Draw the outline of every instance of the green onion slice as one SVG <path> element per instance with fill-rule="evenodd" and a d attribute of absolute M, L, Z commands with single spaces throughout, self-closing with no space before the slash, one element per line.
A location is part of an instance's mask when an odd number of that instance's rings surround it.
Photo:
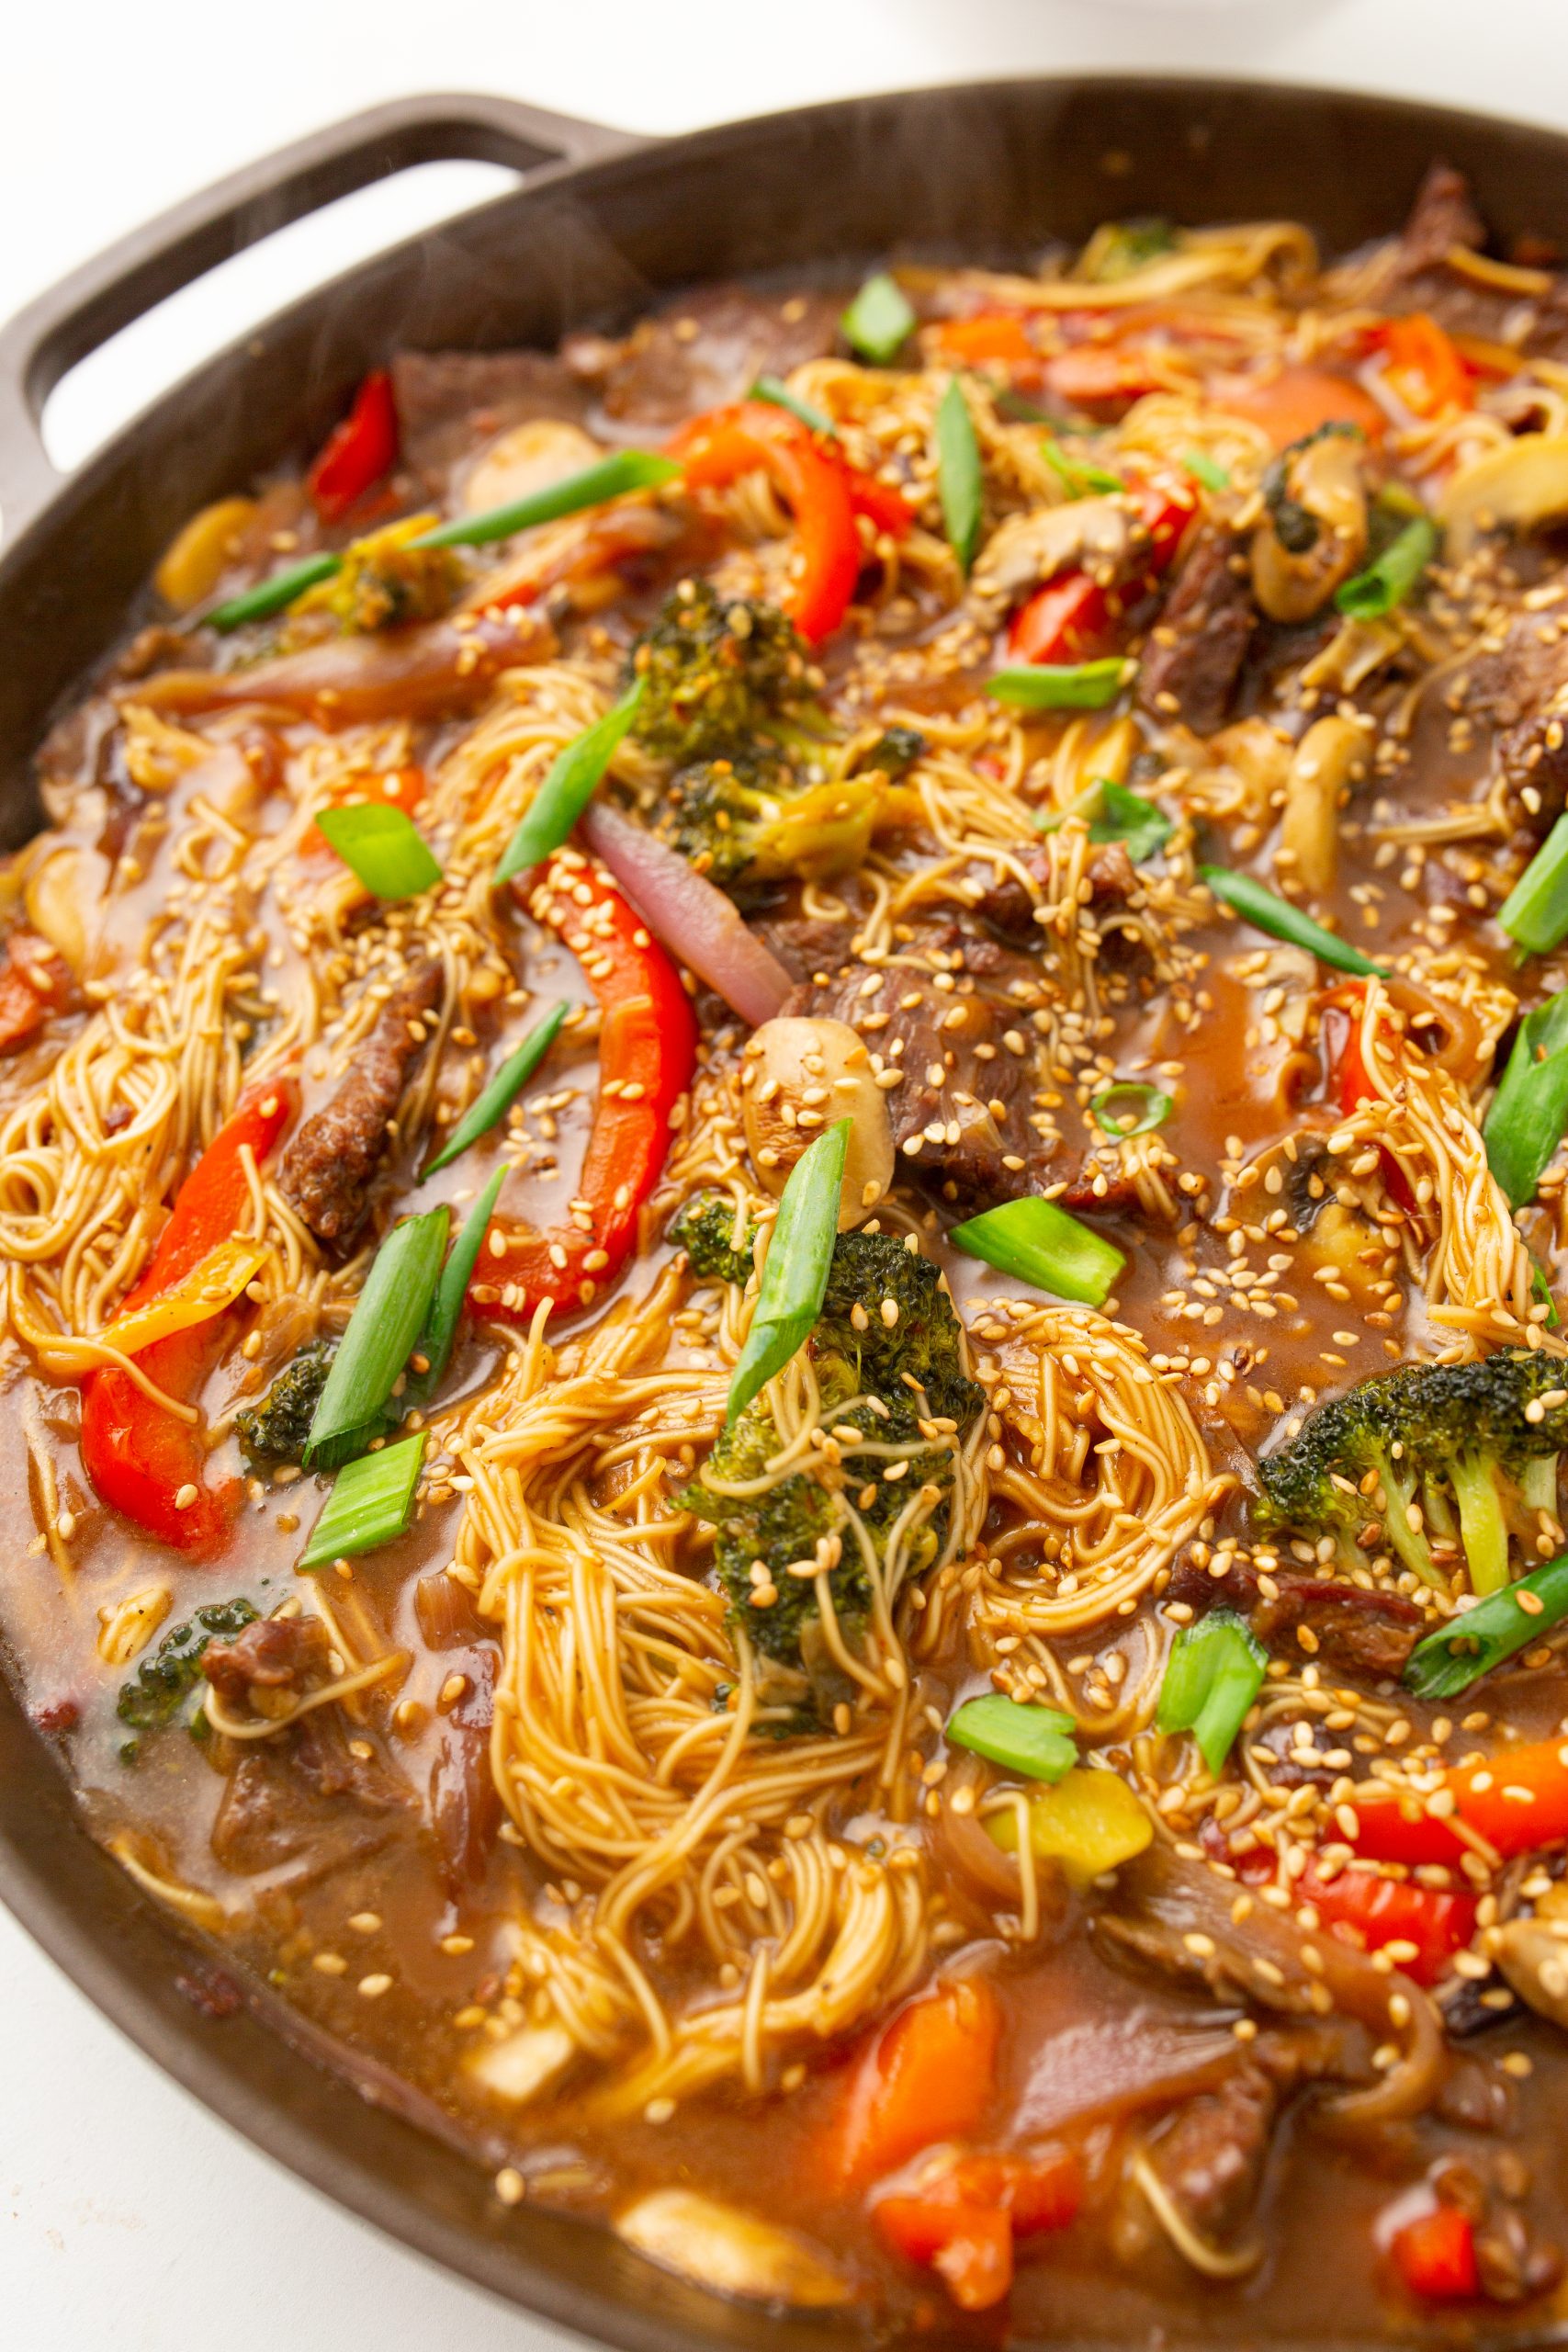
<path fill-rule="evenodd" d="M 251 621 L 266 618 L 285 609 L 310 588 L 335 575 L 342 566 L 342 555 L 324 551 L 291 565 L 223 603 L 207 616 L 207 625 L 225 635 Z"/>
<path fill-rule="evenodd" d="M 896 279 L 885 271 L 868 278 L 840 318 L 840 329 L 852 348 L 863 358 L 879 366 L 892 363 L 917 323 L 915 312 Z"/>
<path fill-rule="evenodd" d="M 504 1163 L 495 1170 L 469 1212 L 441 1272 L 415 1352 L 426 1358 L 427 1370 L 411 1374 L 404 1394 L 404 1408 L 425 1406 L 439 1387 L 447 1369 L 467 1291 L 503 1182 L 512 1170 Z"/>
<path fill-rule="evenodd" d="M 460 1121 L 444 1148 L 426 1165 L 420 1182 L 446 1167 L 503 1117 L 521 1090 L 540 1065 L 558 1034 L 569 1010 L 566 1001 L 558 1001 L 498 1070 Z"/>
<path fill-rule="evenodd" d="M 1387 614 L 1408 597 L 1438 550 L 1439 534 L 1432 521 L 1424 515 L 1408 523 L 1367 569 L 1342 583 L 1335 595 L 1336 607 L 1348 617 L 1359 620 L 1376 618 Z"/>
<path fill-rule="evenodd" d="M 784 380 L 768 373 L 759 376 L 750 388 L 749 398 L 785 410 L 813 431 L 830 438 L 839 438 L 837 429 L 832 421 L 822 410 L 793 391 Z"/>
<path fill-rule="evenodd" d="M 1214 896 L 1259 930 L 1284 941 L 1303 947 L 1332 967 L 1359 976 L 1383 977 L 1385 968 L 1250 877 L 1224 868 L 1204 865 L 1197 872 Z"/>
<path fill-rule="evenodd" d="M 436 1284 L 450 1219 L 444 1205 L 396 1226 L 379 1248 L 334 1358 L 313 1418 L 304 1458 L 306 1468 L 321 1466 L 323 1447 L 375 1423 L 383 1413 L 425 1319 Z"/>
<path fill-rule="evenodd" d="M 995 1692 L 966 1702 L 957 1709 L 945 1726 L 947 1739 L 1011 1771 L 1053 1783 L 1061 1780 L 1077 1762 L 1072 1715 L 1037 1703 L 1020 1703 Z"/>
<path fill-rule="evenodd" d="M 1186 472 L 1213 494 L 1222 492 L 1231 487 L 1232 476 L 1228 469 L 1203 451 L 1190 450 L 1184 453 L 1180 461 Z"/>
<path fill-rule="evenodd" d="M 370 1551 L 395 1539 L 408 1528 L 412 1515 L 414 1492 L 424 1453 L 425 1433 L 422 1431 L 347 1464 L 338 1473 L 298 1567 L 309 1569 Z"/>
<path fill-rule="evenodd" d="M 1105 707 L 1111 703 L 1130 678 L 1136 665 L 1122 657 L 1113 656 L 1070 665 L 1046 664 L 1003 668 L 987 681 L 987 692 L 995 699 L 1016 707 L 1038 710 Z"/>
<path fill-rule="evenodd" d="M 1555 948 L 1568 933 L 1568 813 L 1559 817 L 1548 837 L 1500 909 L 1497 919 L 1502 928 L 1528 953 L 1545 954 Z"/>
<path fill-rule="evenodd" d="M 1171 1095 L 1145 1082 L 1120 1080 L 1090 1099 L 1089 1108 L 1103 1133 L 1120 1140 L 1155 1130 L 1169 1116 L 1175 1105 Z"/>
<path fill-rule="evenodd" d="M 624 696 L 558 754 L 513 834 L 495 872 L 497 886 L 539 864 L 565 841 L 598 787 L 616 749 L 634 724 L 642 699 L 643 683 L 639 678 Z"/>
<path fill-rule="evenodd" d="M 525 529 L 558 519 L 636 491 L 659 487 L 677 478 L 682 469 L 672 460 L 657 454 L 625 448 L 517 501 L 476 514 L 461 515 L 422 534 L 409 544 L 415 547 L 479 546 L 506 538 Z"/>
<path fill-rule="evenodd" d="M 366 888 L 384 901 L 396 902 L 420 895 L 441 880 L 442 866 L 406 811 L 387 803 L 366 802 L 321 809 L 316 820 L 317 828 Z"/>
<path fill-rule="evenodd" d="M 1568 1122 L 1568 990 L 1563 990 L 1526 1016 L 1519 1025 L 1505 1073 L 1487 1113 L 1483 1131 L 1488 1163 L 1511 1208 L 1517 1210 L 1534 1198 L 1540 1177 L 1555 1153 Z"/>
<path fill-rule="evenodd" d="M 1568 1617 L 1568 1555 L 1563 1555 L 1460 1613 L 1417 1645 L 1406 1665 L 1404 1677 L 1406 1686 L 1421 1698 L 1445 1700 L 1461 1694 L 1478 1679 Z"/>
<path fill-rule="evenodd" d="M 1163 1733 L 1192 1732 L 1211 1775 L 1218 1775 L 1265 1679 L 1269 1654 L 1243 1619 L 1232 1610 L 1213 1609 L 1199 1622 L 1180 1628 L 1168 1660 L 1157 1705 L 1156 1724 Z"/>
<path fill-rule="evenodd" d="M 1123 492 L 1127 485 L 1120 476 L 1093 463 L 1070 458 L 1056 438 L 1046 438 L 1043 454 L 1063 482 L 1072 499 L 1076 500 L 1092 492 L 1112 493 Z"/>
<path fill-rule="evenodd" d="M 1126 1262 L 1122 1251 L 1053 1202 L 1033 1196 L 1005 1203 L 951 1229 L 948 1238 L 967 1254 L 1062 1298 L 1097 1306 L 1104 1303 Z"/>
<path fill-rule="evenodd" d="M 947 536 L 963 570 L 967 574 L 978 548 L 983 519 L 983 467 L 978 442 L 961 383 L 955 376 L 950 381 L 937 410 L 936 421 L 939 491 Z"/>
<path fill-rule="evenodd" d="M 793 1358 L 818 1319 L 830 1268 L 840 1214 L 841 1187 L 852 1121 L 843 1117 L 810 1143 L 786 1181 L 761 1276 L 751 1325 L 731 1379 L 726 1424 L 732 1423 L 765 1385 Z"/>

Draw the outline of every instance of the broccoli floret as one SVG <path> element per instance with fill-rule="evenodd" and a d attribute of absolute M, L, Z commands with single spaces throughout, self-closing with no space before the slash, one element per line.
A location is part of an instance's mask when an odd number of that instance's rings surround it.
<path fill-rule="evenodd" d="M 854 763 L 854 774 L 878 770 L 891 782 L 897 782 L 928 748 L 926 739 L 917 729 L 897 725 L 887 729 Z"/>
<path fill-rule="evenodd" d="M 881 1561 L 896 1524 L 923 1485 L 935 1486 L 943 1498 L 909 1537 L 906 1572 L 919 1575 L 939 1556 L 947 1534 L 947 1498 L 953 1478 L 953 1439 L 966 1435 L 984 1403 L 984 1393 L 964 1370 L 959 1322 L 934 1266 L 891 1235 L 852 1233 L 838 1236 L 821 1315 L 806 1347 L 822 1396 L 824 1423 L 840 1433 L 852 1427 L 871 1444 L 925 1445 L 898 1461 L 859 1453 L 844 1434 L 836 1437 L 840 1461 L 822 1460 L 752 1495 L 724 1495 L 712 1482 L 742 1486 L 759 1481 L 781 1443 L 764 1393 L 722 1434 L 702 1475 L 685 1493 L 686 1506 L 716 1524 L 715 1565 L 736 1619 L 765 1658 L 795 1674 L 802 1685 L 801 1724 L 819 1720 L 823 1712 L 825 1653 L 813 1577 L 791 1575 L 792 1564 L 815 1560 L 826 1538 L 842 1546 L 828 1578 L 835 1614 L 846 1641 L 852 1644 L 871 1599 L 866 1566 L 852 1511 Z"/>
<path fill-rule="evenodd" d="M 738 1241 L 735 1205 L 728 1196 L 711 1193 L 695 1196 L 683 1206 L 669 1227 L 669 1239 L 686 1250 L 694 1272 L 702 1280 L 728 1282 L 743 1287 L 751 1274 L 757 1227 L 749 1218 L 744 1220 Z"/>
<path fill-rule="evenodd" d="M 275 1380 L 257 1407 L 237 1413 L 234 1426 L 247 1465 L 255 1470 L 277 1463 L 301 1461 L 312 1419 L 329 1373 L 333 1351 L 324 1341 L 315 1340 L 302 1347 Z"/>
<path fill-rule="evenodd" d="M 657 834 L 682 851 L 695 869 L 738 898 L 758 887 L 789 878 L 824 880 L 856 868 L 864 858 L 886 788 L 886 775 L 874 770 L 839 781 L 801 787 L 785 761 L 762 752 L 708 759 L 675 774 L 653 827 Z"/>
<path fill-rule="evenodd" d="M 136 1673 L 120 1687 L 116 1710 L 120 1720 L 140 1731 L 164 1728 L 173 1722 L 201 1674 L 201 1659 L 211 1639 L 231 1640 L 258 1616 L 255 1608 L 242 1596 L 224 1602 L 205 1605 L 166 1634 L 153 1656 L 143 1660 Z M 139 1744 L 133 1740 L 121 1748 L 122 1760 L 133 1761 Z"/>
<path fill-rule="evenodd" d="M 296 615 L 316 611 L 330 614 L 345 634 L 371 633 L 417 621 L 437 618 L 448 612 L 464 582 L 462 563 L 451 548 L 421 547 L 412 543 L 434 523 L 430 514 L 402 519 L 352 543 L 344 552 L 340 569 L 330 580 L 301 597 L 291 609 Z"/>
<path fill-rule="evenodd" d="M 682 582 L 666 601 L 656 624 L 633 649 L 630 674 L 642 680 L 643 693 L 633 733 L 651 752 L 684 766 L 721 754 L 745 751 L 810 692 L 807 650 L 784 612 L 761 601 L 720 597 L 709 582 Z"/>
<path fill-rule="evenodd" d="M 1508 1581 L 1510 1521 L 1534 1538 L 1526 1515 L 1557 1509 L 1556 1455 L 1568 1442 L 1568 1377 L 1561 1362 L 1528 1350 L 1505 1350 L 1473 1363 L 1406 1366 L 1360 1385 L 1311 1415 L 1293 1442 L 1258 1465 L 1264 1491 L 1254 1514 L 1259 1527 L 1332 1536 L 1348 1557 L 1367 1549 L 1368 1533 L 1426 1582 L 1445 1586 L 1448 1577 L 1434 1555 L 1433 1537 L 1462 1552 L 1472 1590 L 1495 1591 Z"/>

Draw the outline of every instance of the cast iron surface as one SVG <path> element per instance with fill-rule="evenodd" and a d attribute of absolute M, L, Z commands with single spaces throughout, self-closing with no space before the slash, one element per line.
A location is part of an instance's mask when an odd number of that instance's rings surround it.
<path fill-rule="evenodd" d="M 192 199 L 85 266 L 0 332 L 0 842 L 19 842 L 39 824 L 30 760 L 50 718 L 133 618 L 140 588 L 174 529 L 200 504 L 317 446 L 360 376 L 395 346 L 551 345 L 569 325 L 625 323 L 652 294 L 716 276 L 846 263 L 887 251 L 1017 257 L 1054 238 L 1082 239 L 1105 216 L 1165 213 L 1190 223 L 1271 216 L 1306 220 L 1330 252 L 1393 230 L 1434 154 L 1464 169 L 1495 231 L 1559 232 L 1568 218 L 1568 137 L 1472 116 L 1343 94 L 1201 81 L 1103 78 L 962 86 L 820 107 L 655 143 L 489 96 L 399 101 L 305 140 Z M 599 2230 L 523 2207 L 503 2213 L 481 2168 L 398 2115 L 352 2094 L 254 2015 L 212 1997 L 214 1973 L 86 1835 L 54 1759 L 0 1682 L 0 1895 L 86 1994 L 167 2071 L 263 2148 L 380 2227 L 514 2302 L 633 2352 L 715 2345 L 766 2352 L 828 2352 L 870 2340 L 859 2321 L 807 2322 L 725 2305 L 653 2272 Z M 516 192 L 378 256 L 282 313 L 176 387 L 68 481 L 50 467 L 38 429 L 44 400 L 70 366 L 145 310 L 231 254 L 324 203 L 411 164 L 457 156 L 511 164 L 522 176 Z"/>

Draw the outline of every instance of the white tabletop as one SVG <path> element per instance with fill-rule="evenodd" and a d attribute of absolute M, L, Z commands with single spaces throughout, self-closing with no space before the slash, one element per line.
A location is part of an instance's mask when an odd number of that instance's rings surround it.
<path fill-rule="evenodd" d="M 239 7 L 200 0 L 18 0 L 0 40 L 6 130 L 0 145 L 0 318 L 126 228 L 240 163 L 339 115 L 418 89 L 496 89 L 563 110 L 656 132 L 878 87 L 1082 66 L 1209 70 L 1363 87 L 1568 124 L 1568 23 L 1558 0 L 794 0 L 782 11 L 737 0 L 466 0 L 457 8 L 412 0 L 261 0 Z M 460 2342 L 466 2352 L 540 2352 L 570 2340 L 499 2306 L 384 2241 L 258 2155 L 165 2079 L 97 2016 L 3 1913 L 0 1919 L 0 2336 L 18 2352 L 178 2352 L 216 2327 L 227 2352 L 338 2352 L 352 2344 L 400 2352 Z M 51 444 L 62 463 L 78 458 L 169 380 L 266 310 L 386 238 L 491 188 L 484 166 L 448 165 L 298 228 L 178 300 L 62 389 L 50 413 Z"/>

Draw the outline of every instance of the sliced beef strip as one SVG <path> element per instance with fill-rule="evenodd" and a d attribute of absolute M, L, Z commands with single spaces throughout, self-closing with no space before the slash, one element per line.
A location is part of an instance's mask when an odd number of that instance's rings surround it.
<path fill-rule="evenodd" d="M 1374 289 L 1377 305 L 1393 314 L 1428 312 L 1450 333 L 1502 344 L 1532 356 L 1568 359 L 1568 278 L 1558 277 L 1543 296 L 1522 296 L 1514 289 L 1483 284 L 1455 269 L 1449 256 L 1456 249 L 1478 253 L 1485 243 L 1485 229 L 1462 175 L 1446 164 L 1435 163 L 1426 176 L 1402 236 L 1388 250 L 1385 272 Z"/>
<path fill-rule="evenodd" d="M 261 1618 L 247 1625 L 232 1642 L 210 1641 L 202 1655 L 202 1672 L 226 1706 L 238 1709 L 248 1705 L 255 1690 L 303 1690 L 310 1675 L 326 1669 L 331 1643 L 325 1623 L 318 1617 L 301 1616 L 288 1618 Z"/>
<path fill-rule="evenodd" d="M 1544 831 L 1561 811 L 1568 793 L 1568 629 L 1554 611 L 1522 613 L 1509 624 L 1499 645 L 1471 659 L 1450 692 L 1455 708 L 1495 730 L 1497 761 L 1515 789 L 1532 785 L 1540 807 L 1530 813 L 1531 829 Z"/>
<path fill-rule="evenodd" d="M 857 926 L 853 922 L 766 913 L 752 918 L 750 925 L 797 984 L 812 982 L 819 972 L 831 974 L 843 966 L 850 957 Z"/>
<path fill-rule="evenodd" d="M 1208 526 L 1199 531 L 1184 559 L 1143 653 L 1136 692 L 1141 707 L 1160 719 L 1177 719 L 1201 736 L 1214 733 L 1228 718 L 1258 617 L 1238 543 L 1234 534 Z"/>
<path fill-rule="evenodd" d="M 340 1247 L 350 1242 L 367 1213 L 370 1183 L 388 1147 L 389 1130 L 412 1070 L 425 1048 L 419 1034 L 422 1017 L 438 1003 L 443 988 L 443 967 L 433 958 L 421 962 L 390 999 L 329 1102 L 301 1126 L 286 1151 L 278 1180 L 285 1196 L 321 1241 Z"/>
<path fill-rule="evenodd" d="M 1085 872 L 1090 889 L 1089 908 L 1101 931 L 1102 956 L 1123 961 L 1128 935 L 1119 922 L 1140 903 L 1143 888 L 1124 842 L 1113 841 L 1094 846 Z M 965 878 L 979 893 L 969 899 L 970 912 L 1009 944 L 1037 949 L 1042 935 L 1035 910 L 1039 902 L 1017 873 L 980 861 L 969 869 Z M 1030 875 L 1039 892 L 1048 899 L 1052 887 L 1050 854 L 1043 844 L 1024 844 L 1015 854 L 1017 863 Z"/>
<path fill-rule="evenodd" d="M 1280 2104 L 1280 2090 L 1261 2066 L 1243 2064 L 1224 2084 L 1186 2102 L 1165 2132 L 1149 2145 L 1149 2162 L 1180 2214 L 1202 2239 L 1224 2246 L 1239 2235 L 1258 2202 Z"/>
<path fill-rule="evenodd" d="M 412 1792 L 376 1754 L 355 1755 L 333 1709 L 322 1708 L 287 1732 L 249 1746 L 234 1763 L 209 1838 L 215 1857 L 223 1867 L 244 1876 L 299 1862 L 304 1876 L 320 1877 L 351 1860 L 359 1860 L 386 1844 L 412 1817 Z"/>
<path fill-rule="evenodd" d="M 604 417 L 623 424 L 665 429 L 718 405 L 742 399 L 761 372 L 784 376 L 797 366 L 832 351 L 840 300 L 818 291 L 765 295 L 731 284 L 695 289 L 637 326 L 624 340 L 582 334 L 569 336 L 561 350 L 566 365 L 596 391 Z"/>
<path fill-rule="evenodd" d="M 1325 1665 L 1374 1679 L 1398 1678 L 1426 1623 L 1419 1607 L 1400 1594 L 1282 1568 L 1270 1572 L 1269 1582 L 1278 1589 L 1273 1599 L 1262 1596 L 1257 1571 L 1238 1561 L 1224 1578 L 1216 1580 L 1194 1564 L 1182 1561 L 1174 1571 L 1167 1596 L 1201 1611 L 1221 1604 L 1246 1614 L 1261 1640 L 1299 1656 L 1305 1654 L 1297 1631 L 1304 1625 L 1317 1645 L 1311 1654 Z"/>
<path fill-rule="evenodd" d="M 395 356 L 391 369 L 403 461 L 420 478 L 428 494 L 442 495 L 452 469 L 478 453 L 496 435 L 518 424 L 542 419 L 559 419 L 581 424 L 589 403 L 584 383 L 559 357 L 531 350 L 490 352 L 404 352 Z"/>
<path fill-rule="evenodd" d="M 1029 1126 L 1032 1089 L 1028 1012 L 1043 997 L 1033 966 L 991 942 L 970 938 L 951 923 L 924 926 L 905 951 L 921 961 L 841 965 L 822 985 L 815 978 L 795 987 L 782 1007 L 783 1014 L 840 1019 L 863 1033 L 874 1056 L 904 1075 L 886 1095 L 900 1169 L 953 1198 L 994 1202 L 1022 1194 L 1043 1165 L 1038 1137 Z"/>

